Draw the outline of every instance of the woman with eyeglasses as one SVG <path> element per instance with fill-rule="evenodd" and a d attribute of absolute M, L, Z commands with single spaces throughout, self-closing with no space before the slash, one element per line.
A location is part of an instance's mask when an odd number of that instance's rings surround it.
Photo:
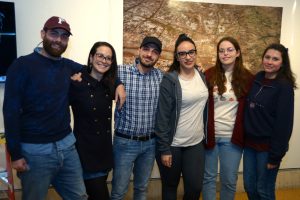
<path fill-rule="evenodd" d="M 204 150 L 203 141 L 205 133 L 205 129 L 206 122 L 205 120 L 208 95 L 208 90 L 206 86 L 204 74 L 197 70 L 196 61 L 196 57 L 197 53 L 196 46 L 193 40 L 185 34 L 180 34 L 176 42 L 175 46 L 173 62 L 168 71 L 164 76 L 160 86 L 160 91 L 155 131 L 157 136 L 157 149 L 156 158 L 161 176 L 162 188 L 162 200 L 177 200 L 177 188 L 182 174 L 184 185 L 184 194 L 183 199 L 190 200 L 199 200 L 202 188 L 204 165 Z"/>
<path fill-rule="evenodd" d="M 113 166 L 112 137 L 111 123 L 112 115 L 112 103 L 115 86 L 119 84 L 116 80 L 117 66 L 116 54 L 114 49 L 108 42 L 96 42 L 91 49 L 89 55 L 87 63 L 88 66 L 82 71 L 81 80 L 72 81 L 70 92 L 70 105 L 71 105 L 74 117 L 74 133 L 76 137 L 76 145 L 83 169 L 83 176 L 89 200 L 106 200 L 110 199 L 106 181 L 109 172 Z"/>
<path fill-rule="evenodd" d="M 249 200 L 275 200 L 275 185 L 278 172 L 282 159 L 288 150 L 289 142 L 293 128 L 294 104 L 294 89 L 296 89 L 295 77 L 291 69 L 289 58 L 288 51 L 282 44 L 271 44 L 265 50 L 262 56 L 262 61 L 263 71 L 257 74 L 246 101 L 244 122 L 245 130 L 245 146 L 243 158 L 243 168 L 244 186 Z"/>
<path fill-rule="evenodd" d="M 215 66 L 205 71 L 209 92 L 208 132 L 206 140 L 205 161 L 205 167 L 203 187 L 203 200 L 216 200 L 216 184 L 218 172 L 218 166 L 219 164 L 221 186 L 220 191 L 220 200 L 234 200 L 239 165 L 242 155 L 244 142 L 243 125 L 243 112 L 245 103 L 245 99 L 252 82 L 253 76 L 243 65 L 242 52 L 238 43 L 233 37 L 224 37 L 217 43 L 217 57 Z"/>

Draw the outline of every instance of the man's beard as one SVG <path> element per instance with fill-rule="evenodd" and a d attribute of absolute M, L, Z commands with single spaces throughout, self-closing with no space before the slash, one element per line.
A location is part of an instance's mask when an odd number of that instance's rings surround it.
<path fill-rule="evenodd" d="M 47 54 L 49 54 L 51 56 L 56 57 L 60 57 L 65 51 L 67 47 L 67 45 L 64 46 L 60 43 L 56 43 L 58 45 L 60 46 L 60 49 L 56 49 L 52 48 L 51 44 L 52 45 L 55 44 L 55 43 L 56 42 L 53 42 L 45 38 L 43 41 L 43 47 Z"/>
<path fill-rule="evenodd" d="M 150 63 L 147 63 L 143 62 L 143 61 L 139 55 L 139 59 L 140 65 L 141 65 L 146 68 L 150 68 L 154 67 L 154 66 L 156 62 L 154 61 Z"/>

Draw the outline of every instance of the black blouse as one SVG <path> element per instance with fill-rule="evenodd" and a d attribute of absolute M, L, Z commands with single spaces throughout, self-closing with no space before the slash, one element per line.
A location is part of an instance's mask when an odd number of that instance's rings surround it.
<path fill-rule="evenodd" d="M 74 133 L 77 140 L 76 145 L 83 169 L 89 172 L 95 172 L 109 170 L 113 167 L 112 136 L 111 124 L 112 112 L 112 104 L 113 96 L 108 84 L 104 80 L 98 81 L 92 77 L 90 75 L 86 70 L 83 70 L 82 75 L 82 82 L 72 81 L 70 91 L 70 104 L 72 108 L 74 119 Z"/>

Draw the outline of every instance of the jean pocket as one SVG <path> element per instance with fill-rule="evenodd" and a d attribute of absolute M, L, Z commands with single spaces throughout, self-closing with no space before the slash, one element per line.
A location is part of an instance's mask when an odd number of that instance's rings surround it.
<path fill-rule="evenodd" d="M 113 145 L 116 146 L 122 146 L 126 147 L 130 142 L 132 140 L 124 138 L 116 136 L 114 138 Z"/>

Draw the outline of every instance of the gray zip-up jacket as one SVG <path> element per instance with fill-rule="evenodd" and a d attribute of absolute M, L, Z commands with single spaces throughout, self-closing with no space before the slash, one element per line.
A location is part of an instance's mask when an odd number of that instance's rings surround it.
<path fill-rule="evenodd" d="M 165 74 L 160 85 L 160 90 L 156 120 L 155 129 L 155 133 L 157 137 L 156 142 L 157 142 L 156 149 L 157 153 L 165 155 L 171 155 L 170 145 L 172 144 L 173 139 L 176 132 L 178 121 L 180 115 L 182 100 L 182 92 L 180 83 L 178 77 L 178 72 L 174 71 Z M 203 113 L 204 117 L 204 133 L 206 138 L 207 126 L 207 102 Z M 202 72 L 198 71 L 204 83 L 206 84 L 205 76 Z"/>

